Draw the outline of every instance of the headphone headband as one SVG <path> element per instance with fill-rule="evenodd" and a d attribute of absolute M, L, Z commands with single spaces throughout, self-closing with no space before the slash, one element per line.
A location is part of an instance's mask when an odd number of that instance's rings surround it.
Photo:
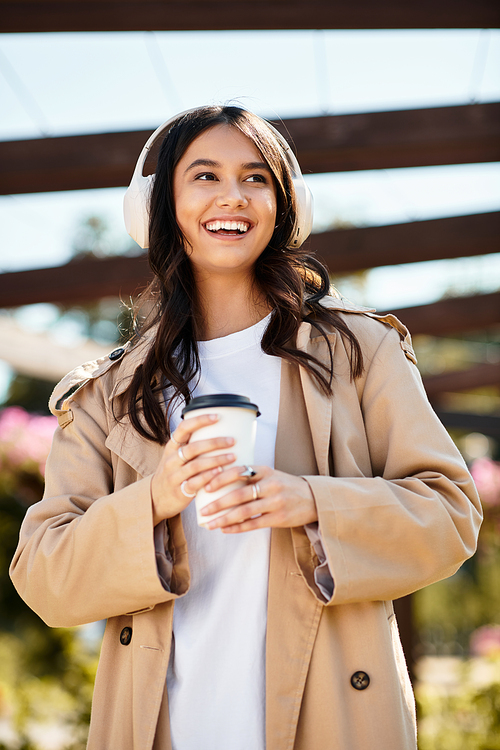
<path fill-rule="evenodd" d="M 186 115 L 198 111 L 198 107 L 180 113 L 169 119 L 157 128 L 148 139 L 141 152 L 137 161 L 131 181 L 124 197 L 124 216 L 126 228 L 130 236 L 144 249 L 149 248 L 149 201 L 155 175 L 143 176 L 143 169 L 148 155 L 152 147 L 159 137 L 175 122 Z M 268 122 L 263 120 L 267 126 L 273 133 L 283 149 L 285 157 L 292 173 L 292 180 L 296 195 L 296 219 L 293 236 L 288 246 L 294 248 L 300 247 L 310 234 L 312 227 L 313 210 L 312 195 L 303 177 L 297 160 L 289 144 L 278 130 Z"/>

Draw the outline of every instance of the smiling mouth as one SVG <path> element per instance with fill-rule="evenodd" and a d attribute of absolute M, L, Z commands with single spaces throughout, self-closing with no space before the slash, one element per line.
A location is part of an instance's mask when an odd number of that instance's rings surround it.
<path fill-rule="evenodd" d="M 208 222 L 204 225 L 207 231 L 213 234 L 235 235 L 235 236 L 244 234 L 249 230 L 251 226 L 249 222 L 235 221 L 215 221 L 211 222 Z"/>

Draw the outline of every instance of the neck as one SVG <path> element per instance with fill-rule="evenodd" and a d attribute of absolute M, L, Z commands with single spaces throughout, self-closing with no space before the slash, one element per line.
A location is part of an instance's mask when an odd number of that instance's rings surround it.
<path fill-rule="evenodd" d="M 200 340 L 209 340 L 222 337 L 245 329 L 255 324 L 264 318 L 271 311 L 262 293 L 246 279 L 238 280 L 234 278 L 226 279 L 219 277 L 215 278 L 207 278 L 197 284 L 201 323 Z"/>

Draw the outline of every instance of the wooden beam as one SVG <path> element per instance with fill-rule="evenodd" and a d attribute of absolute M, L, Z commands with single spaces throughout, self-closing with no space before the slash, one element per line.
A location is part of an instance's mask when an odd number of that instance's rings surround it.
<path fill-rule="evenodd" d="M 488 28 L 500 25 L 499 5 L 495 0 L 421 0 L 417 3 L 408 3 L 385 0 L 375 3 L 371 0 L 310 0 L 306 3 L 300 0 L 179 0 L 1 0 L 0 5 L 0 31 L 20 33 L 31 32 L 91 31 L 278 29 L 384 29 L 407 28 Z"/>
<path fill-rule="evenodd" d="M 482 414 L 452 412 L 441 410 L 435 411 L 445 427 L 466 430 L 470 432 L 478 432 L 498 440 L 500 439 L 500 417 Z"/>
<path fill-rule="evenodd" d="M 121 297 L 125 300 L 145 287 L 152 277 L 146 255 L 135 257 L 117 256 L 101 260 L 87 259 L 71 262 L 63 266 L 0 274 L 0 306 L 6 308 L 43 302 L 74 304 L 89 302 L 105 297 Z"/>
<path fill-rule="evenodd" d="M 0 194 L 29 193 L 115 187 L 121 187 L 129 184 L 138 155 L 152 131 L 139 131 L 135 132 L 110 133 L 0 142 Z"/>
<path fill-rule="evenodd" d="M 465 370 L 444 372 L 439 374 L 425 377 L 423 382 L 428 396 L 431 401 L 443 393 L 456 392 L 490 386 L 500 386 L 500 362 L 497 363 L 483 363 Z"/>
<path fill-rule="evenodd" d="M 274 123 L 286 135 L 285 127 L 290 132 L 303 171 L 316 173 L 373 169 L 424 166 L 495 161 L 500 159 L 500 102 L 486 104 L 366 113 L 285 120 L 283 124 Z"/>
<path fill-rule="evenodd" d="M 500 291 L 488 294 L 465 297 L 457 297 L 441 300 L 432 304 L 389 310 L 408 327 L 413 335 L 424 334 L 440 336 L 481 329 L 500 324 Z"/>
<path fill-rule="evenodd" d="M 500 234 L 500 211 L 490 213 L 388 226 L 334 231 L 312 236 L 308 242 L 311 250 L 318 251 L 318 257 L 325 262 L 332 274 L 389 264 L 492 253 L 499 250 L 497 238 Z M 0 307 L 13 307 L 40 302 L 54 302 L 89 301 L 105 296 L 132 295 L 138 286 L 145 286 L 152 277 L 145 254 L 136 257 L 118 256 L 102 260 L 84 259 L 58 267 L 0 274 Z M 412 309 L 401 312 L 412 316 Z M 418 324 L 423 313 L 417 312 Z M 414 333 L 419 332 L 412 326 Z"/>
<path fill-rule="evenodd" d="M 500 252 L 500 211 L 466 216 L 411 222 L 392 225 L 351 229 L 341 229 L 312 235 L 308 242 L 308 246 L 329 269 L 332 275 L 381 266 L 425 261 L 448 258 L 465 257 Z"/>
<path fill-rule="evenodd" d="M 496 161 L 500 159 L 500 102 L 482 104 L 410 110 L 290 119 L 274 123 L 294 144 L 304 173 L 329 172 Z M 130 180 L 138 156 L 151 131 L 141 131 L 95 134 L 0 142 L 0 194 L 7 194 L 125 186 Z"/>

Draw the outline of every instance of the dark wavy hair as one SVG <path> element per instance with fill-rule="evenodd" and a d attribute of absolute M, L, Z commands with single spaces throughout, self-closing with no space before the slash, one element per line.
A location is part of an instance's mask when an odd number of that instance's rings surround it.
<path fill-rule="evenodd" d="M 136 334 L 140 338 L 154 328 L 154 337 L 143 362 L 137 368 L 126 390 L 124 407 L 137 431 L 144 437 L 163 444 L 169 439 L 168 420 L 165 416 L 179 397 L 189 401 L 200 372 L 197 342 L 200 330 L 197 291 L 192 268 L 185 246 L 184 238 L 176 219 L 173 186 L 174 170 L 189 145 L 205 130 L 222 124 L 236 128 L 254 143 L 271 170 L 277 193 L 276 225 L 271 239 L 254 266 L 254 281 L 273 312 L 261 343 L 263 352 L 302 366 L 312 374 L 323 391 L 331 394 L 333 378 L 331 346 L 326 334 L 335 328 L 350 344 L 351 378 L 357 378 L 363 371 L 362 353 L 357 339 L 337 313 L 322 306 L 321 299 L 329 293 L 330 284 L 327 269 L 303 248 L 289 248 L 296 221 L 295 195 L 290 168 L 278 138 L 261 118 L 237 106 L 207 106 L 187 113 L 173 123 L 161 144 L 149 209 L 149 261 L 155 277 L 145 294 L 153 309 Z M 327 341 L 330 351 L 329 366 L 294 347 L 296 334 L 303 320 L 311 323 Z"/>

